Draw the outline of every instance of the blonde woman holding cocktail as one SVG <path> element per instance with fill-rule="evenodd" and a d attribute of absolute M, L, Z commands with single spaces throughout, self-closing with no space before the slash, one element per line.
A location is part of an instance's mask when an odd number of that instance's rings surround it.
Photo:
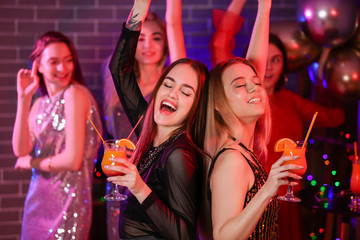
<path fill-rule="evenodd" d="M 236 58 L 217 65 L 210 73 L 207 123 L 205 143 L 205 149 L 213 158 L 209 174 L 209 189 L 210 193 L 213 234 L 214 239 L 278 239 L 277 224 L 279 202 L 275 196 L 280 186 L 290 184 L 286 177 L 301 179 L 299 175 L 293 173 L 289 170 L 299 169 L 303 167 L 293 164 L 283 165 L 284 161 L 296 160 L 296 156 L 283 156 L 273 165 L 269 176 L 255 154 L 254 148 L 264 153 L 266 149 L 266 141 L 269 136 L 270 112 L 267 95 L 260 79 L 253 65 L 247 60 L 240 58 Z"/>
<path fill-rule="evenodd" d="M 32 170 L 32 177 L 26 198 L 23 217 L 21 238 L 25 240 L 32 239 L 88 239 L 90 230 L 92 213 L 92 183 L 94 163 L 100 143 L 99 137 L 91 124 L 86 118 L 90 118 L 101 131 L 101 122 L 97 104 L 90 91 L 85 87 L 76 52 L 70 39 L 59 32 L 51 31 L 42 35 L 38 40 L 30 57 L 33 63 L 32 70 L 26 69 L 20 69 L 17 76 L 17 89 L 18 97 L 17 110 L 12 140 L 14 153 L 18 158 L 14 168 L 18 170 Z M 32 97 L 39 88 L 41 95 L 31 106 Z"/>
<path fill-rule="evenodd" d="M 293 173 L 289 170 L 303 168 L 297 165 L 283 165 L 284 162 L 294 160 L 297 156 L 283 156 L 273 166 L 269 176 L 255 154 L 256 152 L 266 157 L 267 147 L 267 142 L 270 136 L 270 127 L 271 123 L 269 102 L 263 83 L 267 56 L 262 54 L 268 49 L 269 20 L 271 0 L 259 0 L 259 8 L 247 55 L 248 60 L 241 58 L 234 58 L 217 64 L 210 72 L 208 99 L 207 118 L 205 141 L 205 150 L 213 159 L 210 167 L 208 188 L 210 193 L 211 205 L 212 233 L 214 239 L 278 239 L 277 223 L 279 207 L 279 203 L 276 194 L 280 186 L 290 184 L 286 177 L 301 179 L 299 175 Z"/>

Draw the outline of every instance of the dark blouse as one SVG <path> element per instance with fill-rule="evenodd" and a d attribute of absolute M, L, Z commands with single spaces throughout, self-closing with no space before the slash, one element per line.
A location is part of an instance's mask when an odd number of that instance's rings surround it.
<path fill-rule="evenodd" d="M 278 216 L 280 207 L 279 206 L 279 201 L 275 195 L 270 201 L 254 230 L 248 239 L 255 240 L 263 240 L 278 239 Z M 245 208 L 260 189 L 264 185 L 266 181 L 268 176 L 264 168 L 260 162 L 255 158 L 254 159 L 255 163 L 251 161 L 247 158 L 241 153 L 251 168 L 254 174 L 255 178 L 254 184 L 251 188 L 246 194 L 243 208 Z M 213 161 L 210 167 L 209 174 L 209 179 L 211 175 L 215 164 L 220 154 L 229 149 L 236 150 L 232 148 L 223 148 L 216 156 Z M 210 186 L 208 186 L 209 195 L 211 198 L 211 193 Z"/>
<path fill-rule="evenodd" d="M 148 186 L 152 189 L 152 192 L 141 205 L 134 196 L 126 189 L 125 191 L 128 196 L 127 201 L 121 201 L 119 225 L 119 232 L 122 239 L 127 239 L 150 236 L 167 239 L 196 239 L 196 224 L 198 209 L 200 201 L 201 183 L 201 173 L 198 160 L 200 159 L 195 149 L 183 133 L 177 139 L 168 145 L 161 151 L 159 156 L 145 171 L 141 172 L 141 176 Z M 141 115 L 145 113 L 148 104 L 143 97 L 137 84 L 134 70 L 135 52 L 140 31 L 131 31 L 123 27 L 123 29 L 110 63 L 110 69 L 118 95 L 126 113 L 132 125 L 135 125 Z M 137 136 L 139 134 L 141 127 L 136 129 Z M 149 147 L 148 151 L 155 150 Z"/>

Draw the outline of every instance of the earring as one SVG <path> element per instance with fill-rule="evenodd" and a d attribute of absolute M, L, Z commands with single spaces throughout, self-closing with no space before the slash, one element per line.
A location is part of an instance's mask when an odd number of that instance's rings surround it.
<path fill-rule="evenodd" d="M 284 80 L 284 84 L 285 84 L 289 81 L 288 80 L 287 74 L 283 73 Z"/>

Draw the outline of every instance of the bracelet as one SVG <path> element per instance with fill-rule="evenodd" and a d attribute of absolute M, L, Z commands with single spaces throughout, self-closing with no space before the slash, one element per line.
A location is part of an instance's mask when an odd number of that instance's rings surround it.
<path fill-rule="evenodd" d="M 50 172 L 54 172 L 54 170 L 52 166 L 52 162 L 50 158 L 49 157 L 46 159 L 48 163 L 48 171 Z"/>

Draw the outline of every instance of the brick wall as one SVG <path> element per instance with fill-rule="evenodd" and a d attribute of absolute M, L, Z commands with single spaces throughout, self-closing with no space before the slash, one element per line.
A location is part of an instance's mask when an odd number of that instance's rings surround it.
<path fill-rule="evenodd" d="M 119 34 L 121 23 L 125 20 L 134 0 L 1 0 L 0 7 L 0 239 L 15 240 L 20 238 L 20 234 L 23 206 L 31 173 L 14 171 L 13 166 L 16 159 L 12 153 L 11 142 L 12 131 L 16 110 L 16 74 L 19 68 L 27 67 L 29 54 L 36 39 L 44 32 L 48 30 L 58 30 L 71 37 L 79 54 L 81 66 L 87 83 L 101 105 L 101 95 L 102 87 L 99 73 L 102 62 L 111 52 Z M 225 8 L 230 0 L 183 0 L 183 20 L 186 44 L 189 57 L 202 61 L 209 65 L 208 42 L 213 31 L 211 13 L 212 8 Z M 242 55 L 242 48 L 248 41 L 256 13 L 257 0 L 250 0 L 246 3 L 243 15 L 246 19 L 243 28 L 237 37 L 240 47 L 236 50 L 236 54 Z M 296 0 L 273 0 L 272 21 L 286 19 L 295 19 L 296 13 Z M 165 6 L 165 0 L 153 0 L 151 10 L 157 12 L 160 16 L 164 16 Z"/>

